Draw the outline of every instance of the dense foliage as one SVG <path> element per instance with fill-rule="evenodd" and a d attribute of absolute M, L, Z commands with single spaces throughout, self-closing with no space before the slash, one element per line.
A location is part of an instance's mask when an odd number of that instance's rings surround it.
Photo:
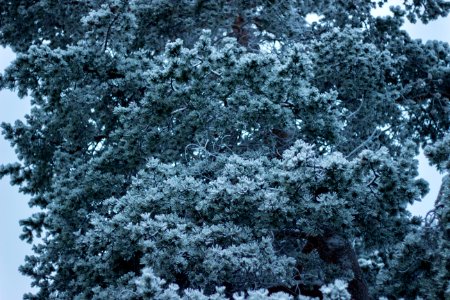
<path fill-rule="evenodd" d="M 426 22 L 448 14 L 450 3 L 442 0 L 404 1 L 404 6 L 392 8 L 393 16 L 374 18 L 370 9 L 387 1 L 297 1 L 293 0 L 211 1 L 78 0 L 74 1 L 23 0 L 0 2 L 0 43 L 17 51 L 17 58 L 0 78 L 0 87 L 16 90 L 20 96 L 31 95 L 32 109 L 25 123 L 2 124 L 4 134 L 17 151 L 20 162 L 0 167 L 0 176 L 8 175 L 41 211 L 22 221 L 24 241 L 39 238 L 20 271 L 32 278 L 38 292 L 25 295 L 25 299 L 310 299 L 367 299 L 380 297 L 441 299 L 450 297 L 450 178 L 446 176 L 434 209 L 423 219 L 411 216 L 406 205 L 419 201 L 427 192 L 427 183 L 418 177 L 416 156 L 421 145 L 433 164 L 443 172 L 450 171 L 450 45 L 437 41 L 424 43 L 412 39 L 400 28 L 405 18 Z M 312 12 L 322 17 L 311 25 L 304 18 Z"/>

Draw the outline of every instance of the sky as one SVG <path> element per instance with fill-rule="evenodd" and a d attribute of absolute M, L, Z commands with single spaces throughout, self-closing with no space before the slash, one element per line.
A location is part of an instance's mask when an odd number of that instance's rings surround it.
<path fill-rule="evenodd" d="M 30 286 L 30 280 L 19 273 L 18 268 L 24 261 L 24 256 L 31 253 L 30 246 L 18 238 L 21 232 L 19 220 L 29 217 L 33 211 L 27 206 L 28 198 L 18 192 L 18 188 L 9 186 L 9 177 L 0 180 L 0 300 L 17 300 L 22 299 L 23 294 L 32 290 Z M 441 182 L 441 175 L 429 165 L 422 153 L 419 157 L 419 170 L 420 176 L 426 179 L 430 185 L 430 192 L 427 197 L 409 208 L 414 215 L 423 215 L 433 207 Z M 6 122 L 11 123 L 18 119 L 24 119 L 24 115 L 30 111 L 29 99 L 19 99 L 14 92 L 3 89 L 0 93 L 0 122 Z M 450 17 L 429 23 L 426 26 L 422 24 L 406 24 L 404 27 L 413 38 L 420 38 L 424 41 L 436 39 L 450 42 Z M 0 135 L 0 164 L 8 163 L 16 161 L 16 156 L 9 143 Z M 15 57 L 11 50 L 0 47 L 0 73 L 4 70 Z M 376 14 L 385 14 L 389 11 L 385 9 L 374 12 Z"/>
<path fill-rule="evenodd" d="M 21 232 L 19 224 L 19 220 L 29 217 L 31 210 L 27 204 L 28 200 L 27 196 L 19 193 L 16 186 L 12 187 L 9 183 L 9 177 L 5 177 L 0 182 L 0 300 L 20 300 L 25 292 L 31 291 L 29 279 L 19 273 L 18 268 L 24 261 L 24 256 L 31 253 L 30 246 L 18 238 Z M 23 116 L 30 111 L 30 104 L 28 99 L 19 99 L 14 92 L 7 90 L 0 90 L 0 122 L 6 122 L 11 123 L 18 119 L 24 119 Z M 0 164 L 15 162 L 17 159 L 14 151 L 1 134 L 0 139 Z M 0 47 L 0 71 L 2 72 L 9 63 L 15 56 L 11 50 Z"/>

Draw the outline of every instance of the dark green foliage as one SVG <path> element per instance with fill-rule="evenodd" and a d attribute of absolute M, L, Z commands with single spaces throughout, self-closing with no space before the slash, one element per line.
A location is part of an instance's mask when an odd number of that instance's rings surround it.
<path fill-rule="evenodd" d="M 411 218 L 406 205 L 420 200 L 427 191 L 427 183 L 418 179 L 416 155 L 421 144 L 434 164 L 445 173 L 449 168 L 449 44 L 412 40 L 400 27 L 405 17 L 427 21 L 448 14 L 447 1 L 405 1 L 405 6 L 394 8 L 392 17 L 373 18 L 369 11 L 378 3 L 370 1 L 120 1 L 40 1 L 3 1 L 0 5 L 0 43 L 13 48 L 19 56 L 0 78 L 0 86 L 32 97 L 33 109 L 25 121 L 2 125 L 4 135 L 17 150 L 19 163 L 0 167 L 0 176 L 11 175 L 12 182 L 31 197 L 30 204 L 43 210 L 22 222 L 24 239 L 32 243 L 34 236 L 42 237 L 21 269 L 39 289 L 35 295 L 25 295 L 27 299 L 284 299 L 291 297 L 321 296 L 325 299 L 367 299 L 371 296 L 441 299 L 449 296 L 449 186 L 446 178 L 434 210 L 423 220 Z M 308 24 L 304 18 L 311 12 L 323 17 L 318 23 Z"/>

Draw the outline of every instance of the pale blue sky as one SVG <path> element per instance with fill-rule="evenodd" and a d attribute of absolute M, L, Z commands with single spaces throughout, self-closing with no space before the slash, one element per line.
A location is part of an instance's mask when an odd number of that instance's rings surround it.
<path fill-rule="evenodd" d="M 30 285 L 30 280 L 19 273 L 18 268 L 23 262 L 25 255 L 31 253 L 30 246 L 18 238 L 21 232 L 18 221 L 29 216 L 31 211 L 27 204 L 27 197 L 18 193 L 18 188 L 9 186 L 9 178 L 5 178 L 0 181 L 0 300 L 21 300 L 24 293 L 31 290 Z M 17 119 L 21 119 L 31 109 L 28 99 L 18 99 L 14 92 L 2 90 L 0 94 L 0 122 L 13 122 Z M 429 182 L 431 191 L 423 201 L 410 208 L 413 214 L 423 215 L 433 207 L 441 181 L 441 176 L 434 168 L 430 167 L 422 155 L 420 159 L 420 175 Z M 450 43 L 450 17 L 430 23 L 426 26 L 419 24 L 413 25 L 407 23 L 405 27 L 414 38 L 444 40 Z M 14 152 L 1 135 L 0 140 L 0 164 L 12 162 L 16 160 Z M 9 49 L 0 48 L 0 73 L 14 59 L 14 55 Z M 386 10 L 381 13 L 385 14 Z"/>
<path fill-rule="evenodd" d="M 29 278 L 22 276 L 17 269 L 23 263 L 25 255 L 31 253 L 31 249 L 30 245 L 23 242 L 17 237 L 22 233 L 18 221 L 29 216 L 31 211 L 27 203 L 27 196 L 18 193 L 18 187 L 11 187 L 9 183 L 9 177 L 0 180 L 0 300 L 15 300 L 22 299 L 22 295 L 26 292 L 31 290 Z M 26 99 L 18 99 L 17 95 L 13 92 L 8 90 L 2 90 L 0 93 L 0 122 L 13 122 L 17 119 L 22 119 L 25 114 L 29 112 L 30 108 L 30 102 Z M 0 164 L 13 162 L 17 160 L 14 151 L 1 135 L 0 140 Z M 11 50 L 0 47 L 0 70 L 2 73 L 4 69 L 15 56 Z"/>

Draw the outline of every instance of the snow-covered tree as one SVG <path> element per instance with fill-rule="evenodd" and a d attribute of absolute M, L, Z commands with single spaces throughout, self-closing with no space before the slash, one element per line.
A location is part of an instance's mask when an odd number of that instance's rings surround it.
<path fill-rule="evenodd" d="M 0 87 L 16 90 L 20 96 L 31 95 L 32 109 L 25 122 L 2 124 L 3 132 L 18 154 L 19 163 L 0 166 L 0 176 L 8 175 L 41 211 L 22 221 L 23 239 L 31 243 L 36 236 L 40 238 L 20 271 L 32 278 L 38 292 L 25 295 L 25 299 L 311 299 L 367 299 L 379 297 L 442 299 L 450 296 L 450 239 L 449 235 L 450 181 L 446 176 L 434 209 L 423 219 L 411 216 L 406 207 L 425 196 L 428 183 L 418 178 L 416 155 L 422 145 L 431 161 L 444 173 L 450 170 L 450 49 L 447 43 L 414 41 L 400 28 L 404 19 L 428 21 L 448 14 L 450 4 L 444 0 L 404 1 L 404 6 L 392 8 L 393 16 L 374 18 L 369 11 L 387 1 L 297 1 L 293 0 L 213 1 L 80 0 L 76 1 L 1 1 L 0 6 L 0 43 L 17 51 L 17 58 L 0 78 Z M 305 19 L 311 12 L 320 15 L 320 21 L 310 24 Z"/>

